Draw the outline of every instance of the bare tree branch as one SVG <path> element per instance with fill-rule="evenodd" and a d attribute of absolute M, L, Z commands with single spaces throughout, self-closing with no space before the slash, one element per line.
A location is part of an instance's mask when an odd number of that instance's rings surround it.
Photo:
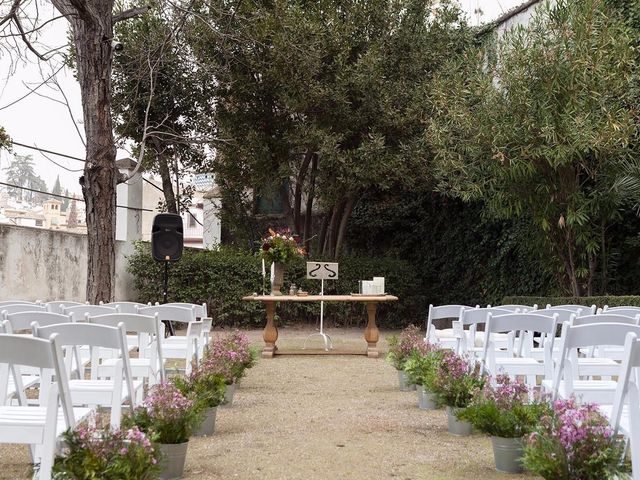
<path fill-rule="evenodd" d="M 128 19 L 134 18 L 141 15 L 147 13 L 150 9 L 149 5 L 144 7 L 138 7 L 129 9 L 117 14 L 113 15 L 112 21 L 114 25 L 119 22 Z"/>

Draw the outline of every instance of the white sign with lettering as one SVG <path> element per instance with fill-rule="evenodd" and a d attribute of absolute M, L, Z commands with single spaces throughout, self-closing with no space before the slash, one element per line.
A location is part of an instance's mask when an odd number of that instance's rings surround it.
<path fill-rule="evenodd" d="M 334 280 L 338 279 L 338 263 L 322 262 L 307 262 L 307 279 L 328 280 Z"/>

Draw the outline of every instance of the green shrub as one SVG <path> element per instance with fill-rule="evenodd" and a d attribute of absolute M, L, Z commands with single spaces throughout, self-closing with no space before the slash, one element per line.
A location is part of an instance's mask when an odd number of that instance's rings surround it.
<path fill-rule="evenodd" d="M 515 304 L 530 305 L 537 304 L 539 308 L 545 308 L 548 303 L 553 306 L 557 305 L 570 304 L 589 306 L 594 305 L 598 307 L 603 307 L 606 305 L 610 307 L 623 306 L 635 306 L 640 307 L 640 296 L 602 296 L 580 297 L 560 297 L 516 296 L 508 296 L 503 299 L 503 304 Z"/>
<path fill-rule="evenodd" d="M 169 302 L 207 303 L 210 315 L 217 326 L 241 325 L 246 326 L 260 326 L 264 324 L 264 306 L 259 302 L 247 302 L 242 300 L 243 296 L 262 292 L 261 260 L 250 252 L 223 247 L 218 250 L 185 249 L 181 260 L 169 265 Z M 385 276 L 387 291 L 399 297 L 399 302 L 387 302 L 379 304 L 377 322 L 380 327 L 398 327 L 413 323 L 423 323 L 428 308 L 414 267 L 406 261 L 389 258 L 376 258 L 344 257 L 339 259 L 340 267 L 338 280 L 325 282 L 325 294 L 346 294 L 357 292 L 359 280 L 380 276 Z M 134 284 L 141 302 L 150 302 L 162 301 L 163 264 L 152 259 L 149 243 L 137 242 L 134 253 L 129 257 L 129 271 L 134 275 Z M 325 305 L 325 319 L 328 323 L 340 326 L 360 326 L 366 323 L 366 310 L 364 304 L 357 302 L 340 302 Z M 319 316 L 319 302 L 284 302 L 278 307 L 279 325 L 283 322 L 297 323 L 315 321 Z M 284 290 L 292 283 L 313 294 L 320 291 L 320 281 L 306 279 L 306 259 L 296 259 L 285 271 Z M 270 285 L 264 285 L 268 292 Z"/>

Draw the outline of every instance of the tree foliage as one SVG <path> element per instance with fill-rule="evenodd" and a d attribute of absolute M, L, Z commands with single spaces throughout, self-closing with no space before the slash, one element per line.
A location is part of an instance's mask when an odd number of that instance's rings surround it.
<path fill-rule="evenodd" d="M 24 188 L 46 192 L 47 188 L 45 181 L 34 172 L 33 156 L 29 155 L 23 156 L 15 154 L 13 159 L 8 166 L 4 168 L 6 179 L 8 183 L 25 188 L 7 187 L 7 191 L 10 197 L 16 199 L 30 203 L 41 203 L 49 198 L 46 194 L 25 190 Z"/>
<path fill-rule="evenodd" d="M 336 0 L 252 2 L 216 0 L 209 2 L 196 2 L 198 15 L 191 29 L 190 43 L 199 62 L 213 72 L 212 95 L 216 100 L 216 122 L 219 135 L 227 141 L 218 145 L 214 167 L 223 195 L 227 215 L 224 219 L 246 228 L 246 211 L 254 211 L 257 197 L 275 198 L 282 204 L 289 228 L 301 235 L 308 248 L 312 238 L 319 254 L 338 256 L 351 212 L 365 191 L 373 185 L 383 189 L 422 181 L 429 174 L 422 159 L 429 154 L 422 134 L 424 120 L 430 116 L 429 80 L 440 65 L 467 42 L 469 32 L 461 20 L 460 12 L 447 2 L 412 0 L 340 1 Z M 318 222 L 304 212 L 320 212 Z M 256 229 L 247 228 L 245 235 L 256 237 Z"/>
<path fill-rule="evenodd" d="M 465 200 L 484 199 L 489 213 L 499 218 L 531 218 L 538 231 L 537 241 L 556 263 L 561 281 L 573 296 L 592 293 L 597 269 L 605 279 L 609 227 L 618 219 L 627 201 L 624 191 L 613 187 L 624 172 L 624 164 L 637 162 L 633 146 L 639 128 L 635 105 L 637 91 L 630 87 L 637 68 L 634 39 L 622 17 L 602 0 L 561 0 L 552 5 L 541 6 L 529 25 L 513 28 L 493 45 L 470 49 L 446 67 L 436 79 L 436 114 L 427 131 L 436 153 L 436 164 L 440 190 Z M 493 47 L 497 53 L 495 58 L 487 54 Z"/>

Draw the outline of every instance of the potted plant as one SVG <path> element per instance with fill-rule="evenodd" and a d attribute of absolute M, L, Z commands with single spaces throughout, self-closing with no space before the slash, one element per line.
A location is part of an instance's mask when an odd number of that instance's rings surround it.
<path fill-rule="evenodd" d="M 160 469 L 159 461 L 160 453 L 142 431 L 135 426 L 116 430 L 109 427 L 99 431 L 95 426 L 89 426 L 84 424 L 68 430 L 62 436 L 63 444 L 62 455 L 56 457 L 52 472 L 54 478 L 62 480 L 90 480 L 98 478 L 102 480 L 148 480 L 155 479 Z"/>
<path fill-rule="evenodd" d="M 508 473 L 517 473 L 522 471 L 523 437 L 534 430 L 542 417 L 549 413 L 550 406 L 539 398 L 529 401 L 529 391 L 525 383 L 510 380 L 508 375 L 498 375 L 494 386 L 487 380 L 483 389 L 476 392 L 472 401 L 465 409 L 459 412 L 458 419 L 470 422 L 476 429 L 487 435 L 491 436 L 496 470 Z"/>
<path fill-rule="evenodd" d="M 449 433 L 460 436 L 470 435 L 472 426 L 469 422 L 456 418 L 460 411 L 469 405 L 475 392 L 484 387 L 484 380 L 479 371 L 479 365 L 473 363 L 449 350 L 443 350 L 440 360 L 436 364 L 436 369 L 430 387 L 437 397 L 440 403 L 446 406 Z"/>
<path fill-rule="evenodd" d="M 224 400 L 226 385 L 225 379 L 221 374 L 207 369 L 207 365 L 203 363 L 198 367 L 192 370 L 191 374 L 187 377 L 178 376 L 173 378 L 172 381 L 184 396 L 192 400 L 195 411 L 200 414 L 201 421 L 200 425 L 193 433 L 194 436 L 208 436 L 214 434 L 217 408 Z"/>
<path fill-rule="evenodd" d="M 244 333 L 236 331 L 228 335 L 225 335 L 212 339 L 202 362 L 202 367 L 208 371 L 219 374 L 224 378 L 226 385 L 224 404 L 230 406 L 232 402 L 238 380 L 244 376 L 247 369 L 251 367 L 255 364 L 257 356 L 254 350 L 250 349 L 248 339 Z"/>
<path fill-rule="evenodd" d="M 420 409 L 430 410 L 438 408 L 438 401 L 437 397 L 433 392 L 431 386 L 433 382 L 437 367 L 437 362 L 439 362 L 442 356 L 442 350 L 426 342 L 421 342 L 412 352 L 404 364 L 404 370 L 407 375 L 408 383 L 417 385 L 418 401 L 418 405 Z"/>
<path fill-rule="evenodd" d="M 162 468 L 159 478 L 163 480 L 177 479 L 181 477 L 183 473 L 189 439 L 194 429 L 200 421 L 200 416 L 194 407 L 194 402 L 183 395 L 177 387 L 171 382 L 162 382 L 152 387 L 142 406 L 135 409 L 131 417 L 127 416 L 123 417 L 123 425 L 136 426 L 146 433 L 153 442 L 157 443 L 163 456 L 161 463 Z"/>
<path fill-rule="evenodd" d="M 410 383 L 407 373 L 404 370 L 405 363 L 416 348 L 425 342 L 421 332 L 415 325 L 410 325 L 403 330 L 399 336 L 392 336 L 387 338 L 389 349 L 386 359 L 388 363 L 395 367 L 398 373 L 399 387 L 401 391 L 406 391 L 415 390 L 415 384 Z"/>
<path fill-rule="evenodd" d="M 554 401 L 549 414 L 543 417 L 538 428 L 530 434 L 525 442 L 523 464 L 529 470 L 547 480 L 596 480 L 622 478 L 627 469 L 622 462 L 624 451 L 624 440 L 614 436 L 606 418 L 600 414 L 596 405 L 592 404 L 577 405 L 574 399 Z"/>
<path fill-rule="evenodd" d="M 284 267 L 294 259 L 305 255 L 305 249 L 300 246 L 298 237 L 293 235 L 289 228 L 276 231 L 269 229 L 269 234 L 262 239 L 262 247 L 259 254 L 263 260 L 267 261 L 272 263 L 274 269 L 271 284 L 271 295 L 282 295 L 281 290 L 284 277 Z"/>

